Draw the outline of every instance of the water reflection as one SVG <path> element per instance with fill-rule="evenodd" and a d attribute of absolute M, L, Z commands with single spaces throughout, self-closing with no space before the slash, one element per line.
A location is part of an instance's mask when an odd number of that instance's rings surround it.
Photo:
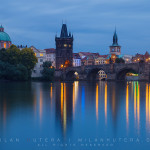
<path fill-rule="evenodd" d="M 56 115 L 56 122 L 57 120 L 56 124 L 59 124 L 62 130 L 63 137 L 64 135 L 65 137 L 67 130 L 68 129 L 71 127 L 73 116 L 72 110 L 75 111 L 75 98 L 73 93 L 75 92 L 73 87 L 73 85 L 71 82 L 69 85 L 65 83 L 57 83 L 56 88 L 55 86 L 55 91 L 56 97 L 55 101 L 56 109 L 55 107 Z M 60 94 L 59 92 L 60 90 Z"/>
<path fill-rule="evenodd" d="M 107 124 L 107 81 L 105 84 L 105 124 Z"/>
<path fill-rule="evenodd" d="M 138 134 L 139 134 L 140 128 L 140 87 L 139 82 L 134 82 L 134 117 L 135 127 L 137 127 Z"/>
<path fill-rule="evenodd" d="M 127 82 L 126 91 L 126 118 L 127 128 L 128 130 L 129 124 L 129 84 Z"/>
<path fill-rule="evenodd" d="M 96 84 L 96 117 L 98 121 L 98 105 L 99 103 L 98 100 L 99 102 L 98 97 L 98 84 Z"/>
<path fill-rule="evenodd" d="M 145 104 L 146 108 L 146 128 L 149 133 L 150 131 L 150 84 L 147 83 L 146 86 L 146 106 Z"/>
<path fill-rule="evenodd" d="M 66 82 L 46 83 L 35 82 L 31 83 L 1 83 L 0 88 L 0 136 L 6 136 L 10 135 L 34 137 L 38 136 L 55 137 L 60 137 L 64 139 L 77 137 L 102 137 L 107 135 L 109 137 L 134 137 L 138 136 L 142 138 L 145 138 L 150 135 L 150 83 L 134 82 L 96 82 L 84 82 L 76 81 L 65 83 Z M 16 130 L 12 130 L 13 127 Z"/>

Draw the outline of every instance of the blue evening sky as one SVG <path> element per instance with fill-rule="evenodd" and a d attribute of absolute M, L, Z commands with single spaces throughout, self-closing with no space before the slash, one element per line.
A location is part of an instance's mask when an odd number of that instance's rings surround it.
<path fill-rule="evenodd" d="M 13 44 L 20 45 L 26 45 L 30 46 L 33 45 L 37 48 L 41 49 L 48 48 L 55 48 L 55 33 L 60 34 L 61 25 L 63 19 L 66 24 L 67 22 L 68 30 L 74 34 L 74 52 L 85 51 L 94 52 L 98 52 L 101 54 L 105 54 L 109 53 L 109 47 L 112 43 L 112 39 L 114 31 L 116 25 L 119 43 L 122 47 L 122 54 L 126 54 L 145 53 L 145 51 L 150 51 L 150 0 L 4 0 L 1 2 L 0 9 L 1 10 L 0 17 L 0 23 L 5 27 L 5 31 L 10 35 Z"/>

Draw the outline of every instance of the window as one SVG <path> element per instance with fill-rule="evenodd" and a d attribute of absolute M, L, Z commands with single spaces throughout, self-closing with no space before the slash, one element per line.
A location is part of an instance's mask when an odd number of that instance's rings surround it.
<path fill-rule="evenodd" d="M 35 56 L 38 54 L 34 53 Z"/>
<path fill-rule="evenodd" d="M 43 53 L 40 53 L 40 56 L 43 56 Z"/>
<path fill-rule="evenodd" d="M 67 44 L 64 44 L 64 47 L 67 47 Z"/>
<path fill-rule="evenodd" d="M 33 70 L 34 73 L 36 73 L 36 70 Z"/>
<path fill-rule="evenodd" d="M 40 59 L 40 62 L 43 62 L 43 59 Z"/>
<path fill-rule="evenodd" d="M 6 48 L 6 43 L 4 43 L 4 48 Z"/>
<path fill-rule="evenodd" d="M 68 46 L 71 48 L 71 45 Z"/>

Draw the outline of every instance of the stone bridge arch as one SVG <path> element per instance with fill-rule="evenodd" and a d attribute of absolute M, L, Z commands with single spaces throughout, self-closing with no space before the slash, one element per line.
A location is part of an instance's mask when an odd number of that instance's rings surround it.
<path fill-rule="evenodd" d="M 92 67 L 86 71 L 87 75 L 87 80 L 95 80 L 99 78 L 97 78 L 98 76 L 98 72 L 100 71 L 104 71 L 104 72 L 106 75 L 106 77 L 108 72 L 107 69 L 104 67 L 106 66 L 100 65 L 102 66 L 98 66 Z"/>
<path fill-rule="evenodd" d="M 138 68 L 132 67 L 124 67 L 126 68 L 121 68 L 120 70 L 116 72 L 116 80 L 121 81 L 125 80 L 127 72 L 128 73 L 140 74 L 139 73 L 139 72 Z"/>
<path fill-rule="evenodd" d="M 77 80 L 78 79 L 81 71 L 80 67 L 69 67 L 71 68 L 67 68 L 65 72 L 65 79 L 68 80 Z M 76 73 L 77 73 L 77 74 L 76 75 Z M 78 78 L 77 77 L 78 75 Z"/>

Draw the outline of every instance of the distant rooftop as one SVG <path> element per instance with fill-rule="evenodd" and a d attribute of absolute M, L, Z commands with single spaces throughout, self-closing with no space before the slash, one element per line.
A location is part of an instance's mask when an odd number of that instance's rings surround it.
<path fill-rule="evenodd" d="M 53 48 L 47 48 L 49 49 L 45 49 L 46 53 L 46 54 L 55 53 L 57 51 Z"/>

